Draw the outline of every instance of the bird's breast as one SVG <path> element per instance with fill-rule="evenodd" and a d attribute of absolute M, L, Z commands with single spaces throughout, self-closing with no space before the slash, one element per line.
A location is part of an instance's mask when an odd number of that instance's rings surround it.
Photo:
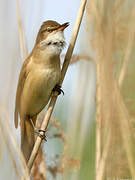
<path fill-rule="evenodd" d="M 25 112 L 28 114 L 33 115 L 37 114 L 45 107 L 48 102 L 52 92 L 52 90 L 57 83 L 59 82 L 60 76 L 60 70 L 53 68 L 47 68 L 43 69 L 36 69 L 30 72 L 29 73 L 26 79 L 24 89 L 23 88 L 22 101 L 22 102 L 26 103 L 22 106 L 25 106 Z"/>

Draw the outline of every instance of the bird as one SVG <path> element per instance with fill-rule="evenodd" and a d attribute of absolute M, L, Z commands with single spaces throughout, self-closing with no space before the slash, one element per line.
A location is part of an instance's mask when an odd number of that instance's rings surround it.
<path fill-rule="evenodd" d="M 19 76 L 16 94 L 15 106 L 14 119 L 15 128 L 19 127 L 18 126 L 18 120 L 20 116 L 21 141 L 21 149 L 25 159 L 26 163 L 27 163 L 29 159 L 34 146 L 35 140 L 35 134 L 34 127 L 36 123 L 37 116 L 44 108 L 48 103 L 49 100 L 52 95 L 53 90 L 62 91 L 58 85 L 61 77 L 60 56 L 61 53 L 66 44 L 64 35 L 64 31 L 69 25 L 69 23 L 59 24 L 58 22 L 51 20 L 47 21 L 43 22 L 37 36 L 34 47 L 29 55 L 24 62 L 21 69 Z"/>

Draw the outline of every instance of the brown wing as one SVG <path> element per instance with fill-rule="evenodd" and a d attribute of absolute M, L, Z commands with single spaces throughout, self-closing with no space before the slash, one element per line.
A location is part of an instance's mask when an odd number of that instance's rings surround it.
<path fill-rule="evenodd" d="M 30 59 L 31 58 L 27 58 L 24 62 L 20 73 L 18 83 L 16 95 L 15 109 L 14 116 L 14 122 L 16 129 L 18 126 L 18 117 L 20 109 L 20 101 L 21 93 L 23 89 L 27 74 L 26 76 L 26 65 L 29 63 Z"/>

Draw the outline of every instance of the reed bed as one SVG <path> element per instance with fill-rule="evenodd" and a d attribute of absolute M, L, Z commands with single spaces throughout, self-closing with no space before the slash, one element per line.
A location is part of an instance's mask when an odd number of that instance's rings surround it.
<path fill-rule="evenodd" d="M 134 30 L 135 32 L 134 19 L 135 5 L 133 1 L 105 1 L 107 0 L 101 1 L 91 1 L 87 8 L 87 22 L 89 30 L 91 29 L 92 36 L 90 38 L 90 43 L 94 50 L 96 58 L 95 58 L 97 69 L 97 85 L 96 106 L 97 110 L 96 117 L 96 179 L 108 179 L 106 178 L 114 179 L 112 178 L 124 179 L 128 178 L 130 179 L 135 178 L 134 170 L 135 166 L 134 149 L 134 141 L 132 128 L 133 124 L 132 123 L 134 116 L 131 117 L 130 108 L 127 104 L 126 100 L 123 95 L 123 84 L 128 84 L 127 74 L 127 70 L 132 62 L 131 61 L 134 55 Z M 129 79 L 134 77 L 132 76 L 128 77 Z M 88 22 L 92 24 L 93 25 L 89 25 Z"/>

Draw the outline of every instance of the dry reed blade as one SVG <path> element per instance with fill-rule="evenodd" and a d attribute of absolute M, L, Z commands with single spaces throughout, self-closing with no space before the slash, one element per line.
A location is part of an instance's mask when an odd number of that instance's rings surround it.
<path fill-rule="evenodd" d="M 103 154 L 101 159 L 100 162 L 98 169 L 98 172 L 96 178 L 98 180 L 102 180 L 103 178 L 105 168 L 106 164 L 107 157 L 109 150 L 110 143 L 111 139 L 110 136 L 111 138 L 111 133 L 109 130 L 109 132 L 106 143 L 103 150 Z"/>
<path fill-rule="evenodd" d="M 118 88 L 116 82 L 115 84 L 115 89 L 116 97 L 119 109 L 120 116 L 121 116 L 120 120 L 121 126 L 121 131 L 122 135 L 125 148 L 127 156 L 129 166 L 131 173 L 133 179 L 135 179 L 135 170 L 134 172 L 135 166 L 135 161 L 133 149 L 133 144 L 132 140 L 133 142 L 132 136 L 129 125 L 128 121 L 130 118 L 127 108 L 125 104 Z M 126 129 L 126 134 L 125 132 Z"/>
<path fill-rule="evenodd" d="M 61 73 L 61 79 L 59 83 L 61 85 L 64 79 L 68 66 L 70 62 L 70 59 L 72 55 L 74 48 L 76 40 L 79 30 L 82 19 L 84 13 L 85 7 L 87 0 L 82 0 L 80 8 L 78 14 L 76 22 L 71 39 L 67 52 L 65 58 Z M 46 130 L 47 127 L 53 110 L 57 99 L 58 93 L 56 92 L 52 98 L 51 100 L 45 116 L 41 127 L 42 130 Z M 39 137 L 38 136 L 32 152 L 29 160 L 28 165 L 29 170 L 31 170 L 32 167 L 35 159 L 38 153 L 40 146 L 42 142 L 42 139 Z"/>
<path fill-rule="evenodd" d="M 133 147 L 132 146 L 131 137 L 128 136 L 131 134 L 129 125 L 129 121 L 131 118 L 129 114 L 128 110 L 122 97 L 119 91 L 116 86 L 117 95 L 120 103 L 121 103 L 119 107 L 120 107 L 121 113 L 123 117 L 120 122 L 121 124 L 121 130 L 123 138 L 123 143 L 124 141 L 125 148 L 127 155 L 127 157 L 130 169 L 133 179 L 135 178 L 135 171 L 134 173 L 135 166 L 135 162 L 134 155 L 132 151 Z M 135 33 L 135 26 L 132 27 L 134 20 L 135 15 L 134 11 L 135 9 L 135 5 L 132 10 L 131 17 L 131 24 L 129 34 L 127 46 L 124 58 L 124 60 L 120 73 L 118 80 L 118 83 L 119 87 L 122 87 L 122 84 L 124 80 L 127 68 L 129 62 L 132 49 L 134 41 Z M 125 128 L 127 132 L 125 135 Z"/>
<path fill-rule="evenodd" d="M 129 62 L 132 49 L 134 41 L 135 33 L 135 26 L 132 27 L 134 20 L 135 16 L 135 12 L 133 11 L 135 11 L 135 7 L 134 6 L 132 11 L 131 18 L 131 23 L 128 40 L 127 46 L 124 58 L 122 67 L 120 73 L 118 81 L 119 86 L 121 87 L 124 79 L 125 77 L 127 67 Z"/>
<path fill-rule="evenodd" d="M 8 118 L 6 111 L 6 109 L 0 104 L 1 109 L 4 117 L 5 117 L 6 120 L 4 121 L 3 122 L 0 118 L 0 127 L 2 128 L 0 128 L 4 138 L 10 154 L 10 156 L 12 160 L 16 173 L 20 178 L 21 179 L 26 180 L 30 180 L 29 175 L 28 169 L 23 156 L 21 150 L 20 152 L 20 148 L 18 146 L 15 138 L 11 128 L 10 126 L 11 126 L 8 121 L 9 121 Z M 16 158 L 14 153 L 13 152 L 12 148 L 10 147 L 10 143 L 12 144 L 19 158 L 21 167 L 21 171 L 23 172 L 23 178 L 20 174 L 18 170 L 18 168 L 16 164 Z M 11 129 L 10 130 L 10 142 L 8 137 L 9 135 L 8 133 L 7 135 L 7 129 Z"/>
<path fill-rule="evenodd" d="M 19 37 L 20 46 L 21 52 L 21 56 L 23 60 L 26 58 L 27 54 L 26 42 L 25 38 L 24 31 L 21 19 L 21 14 L 19 4 L 19 0 L 16 0 L 16 4 L 17 16 L 18 25 Z"/>

